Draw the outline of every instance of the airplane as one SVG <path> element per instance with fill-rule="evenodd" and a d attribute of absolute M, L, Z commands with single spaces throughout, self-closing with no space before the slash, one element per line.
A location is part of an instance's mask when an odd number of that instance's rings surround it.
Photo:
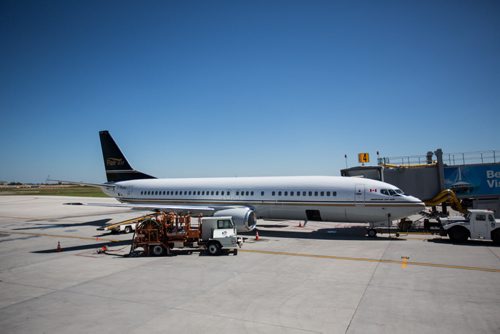
<path fill-rule="evenodd" d="M 140 210 L 171 210 L 177 212 L 187 212 L 217 216 L 231 216 L 238 232 L 249 232 L 256 228 L 258 219 L 314 221 L 346 222 L 369 223 L 368 235 L 372 237 L 376 236 L 375 226 L 387 226 L 388 221 L 406 217 L 424 209 L 425 205 L 420 199 L 404 194 L 402 190 L 390 184 L 374 180 L 354 177 L 328 176 L 229 177 L 209 178 L 157 178 L 133 169 L 108 131 L 99 131 L 100 139 L 107 179 L 107 183 L 91 185 L 100 187 L 108 195 L 117 199 L 121 204 L 105 205 L 127 207 Z"/>

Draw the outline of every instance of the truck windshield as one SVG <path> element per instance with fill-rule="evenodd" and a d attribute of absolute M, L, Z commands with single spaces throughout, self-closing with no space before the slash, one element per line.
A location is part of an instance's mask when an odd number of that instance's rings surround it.
<path fill-rule="evenodd" d="M 218 220 L 217 223 L 217 227 L 220 229 L 224 229 L 233 228 L 233 224 L 232 224 L 231 220 Z"/>

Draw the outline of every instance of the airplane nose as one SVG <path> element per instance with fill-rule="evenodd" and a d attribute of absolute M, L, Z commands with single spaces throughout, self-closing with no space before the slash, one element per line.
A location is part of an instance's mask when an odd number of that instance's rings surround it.
<path fill-rule="evenodd" d="M 420 209 L 424 209 L 425 207 L 425 203 L 418 198 L 411 196 L 406 196 L 408 197 L 408 201 L 417 205 Z"/>

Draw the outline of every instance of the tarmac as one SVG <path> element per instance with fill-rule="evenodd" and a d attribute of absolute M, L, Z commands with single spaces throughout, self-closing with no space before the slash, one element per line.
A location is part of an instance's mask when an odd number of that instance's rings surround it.
<path fill-rule="evenodd" d="M 197 253 L 165 257 L 128 257 L 131 234 L 112 235 L 95 229 L 108 223 L 139 216 L 143 213 L 126 209 L 62 204 L 80 202 L 114 203 L 115 199 L 33 196 L 1 196 L 0 201 L 0 328 L 6 333 L 252 333 L 500 333 L 500 248 L 487 241 L 471 241 L 464 244 L 453 244 L 446 237 L 418 234 L 403 235 L 397 238 L 384 234 L 374 239 L 366 238 L 362 225 L 318 222 L 311 222 L 301 228 L 298 221 L 259 221 L 259 241 L 253 232 L 245 236 L 246 240 L 238 255 L 207 256 Z M 107 253 L 96 252 L 105 244 L 109 249 Z"/>

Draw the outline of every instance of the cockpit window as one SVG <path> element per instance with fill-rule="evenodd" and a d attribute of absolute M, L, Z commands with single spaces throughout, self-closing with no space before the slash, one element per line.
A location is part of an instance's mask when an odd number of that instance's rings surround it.
<path fill-rule="evenodd" d="M 381 188 L 380 193 L 387 196 L 400 196 L 404 194 L 402 190 L 398 189 L 382 189 Z"/>

